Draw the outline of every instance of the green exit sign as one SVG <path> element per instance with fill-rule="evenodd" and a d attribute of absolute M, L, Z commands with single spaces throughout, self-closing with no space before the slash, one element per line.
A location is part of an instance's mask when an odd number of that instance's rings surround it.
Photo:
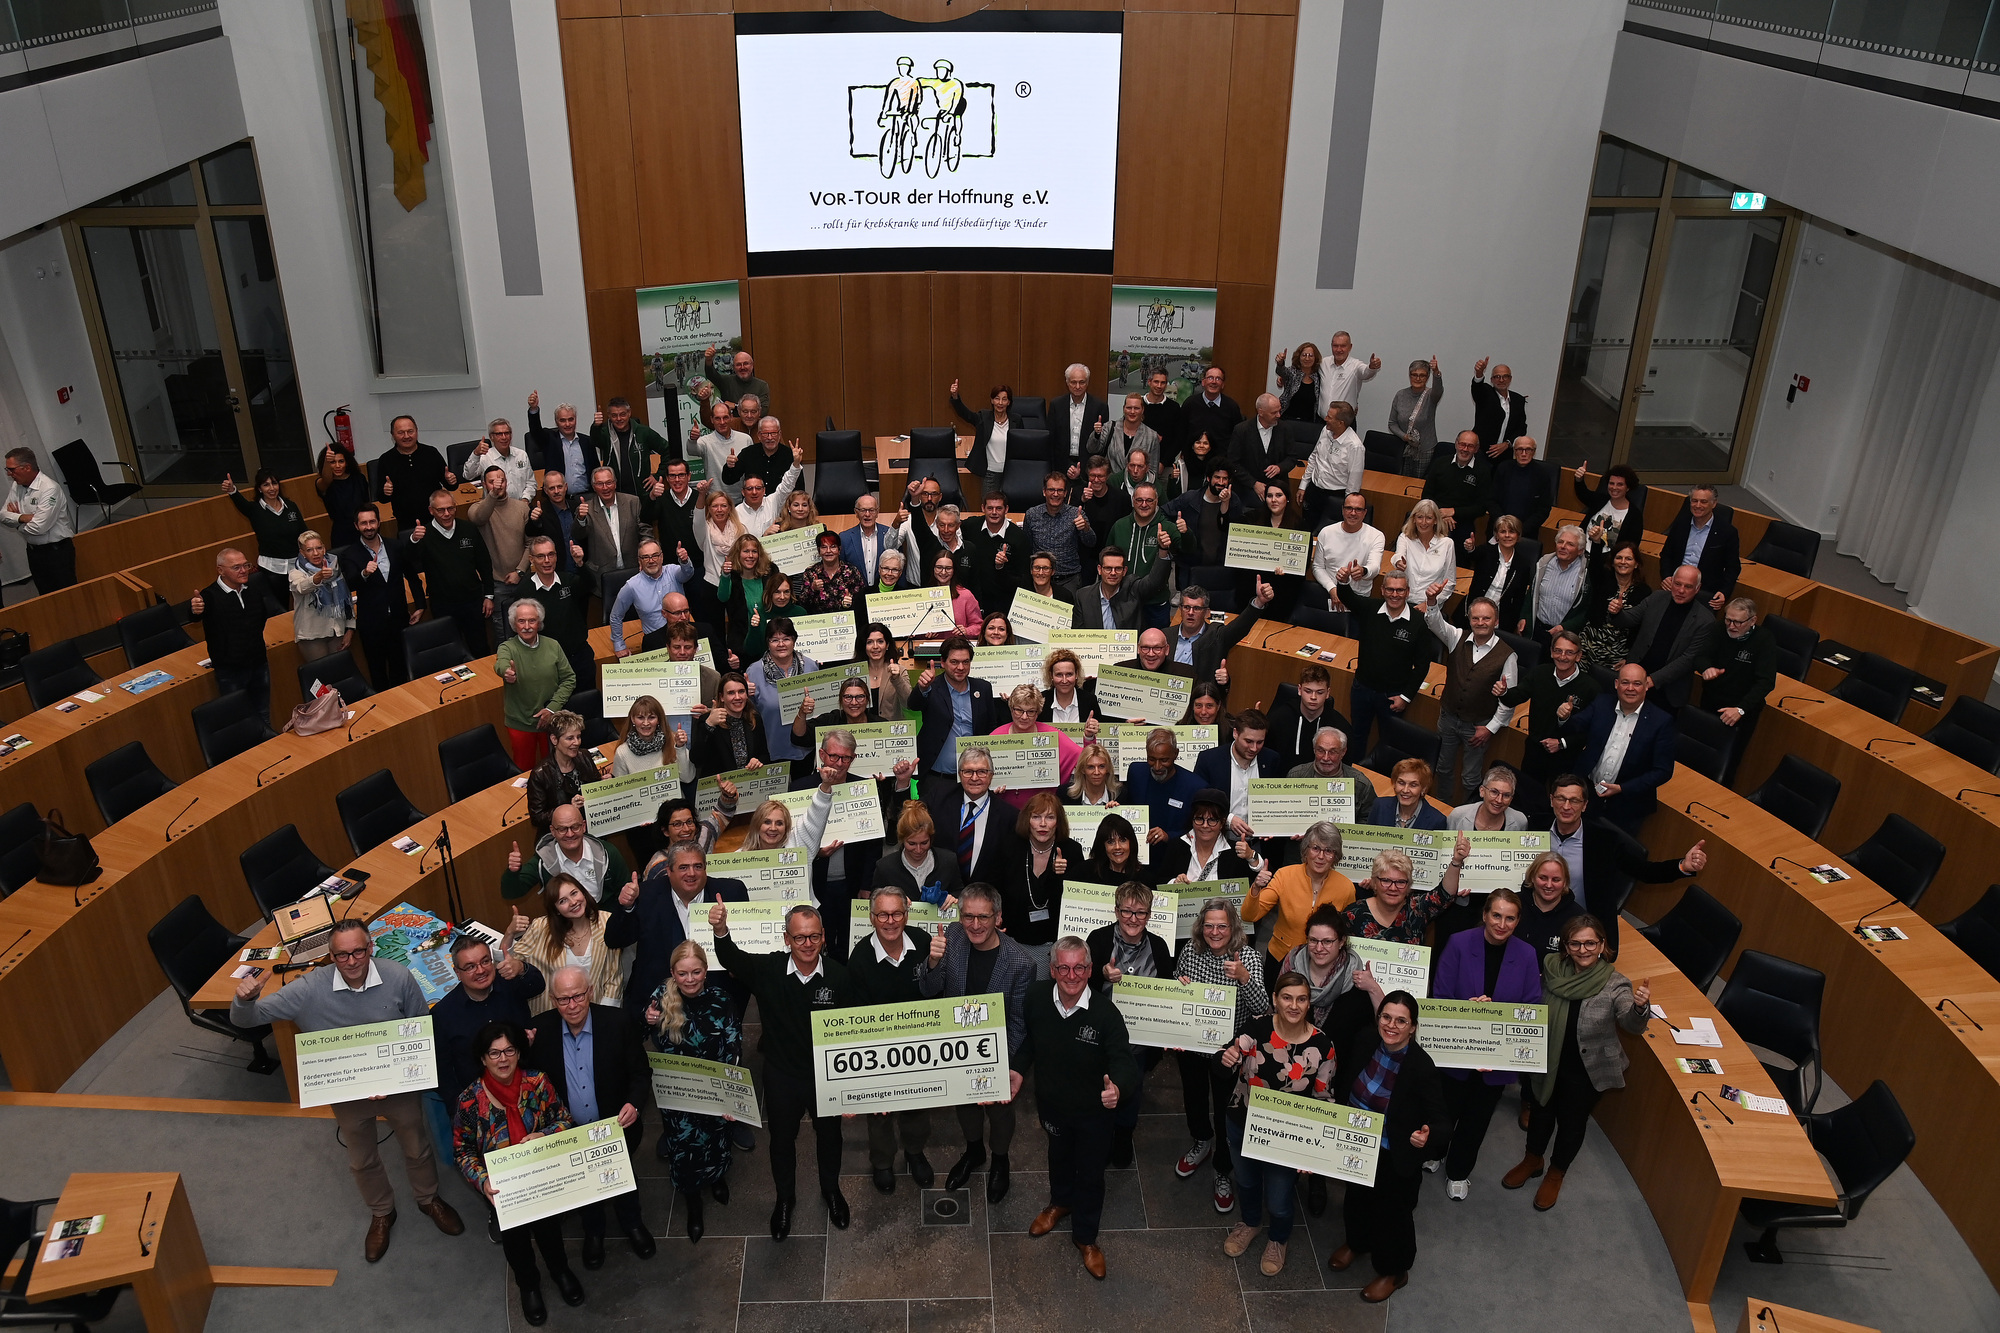
<path fill-rule="evenodd" d="M 1733 211 L 1761 211 L 1766 207 L 1767 199 L 1766 194 L 1746 191 L 1737 191 L 1732 194 L 1730 206 Z"/>

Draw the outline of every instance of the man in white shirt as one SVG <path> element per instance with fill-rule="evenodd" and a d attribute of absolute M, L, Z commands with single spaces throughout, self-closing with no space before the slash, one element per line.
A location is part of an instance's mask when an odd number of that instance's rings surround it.
<path fill-rule="evenodd" d="M 761 537 L 777 520 L 789 495 L 796 489 L 802 476 L 802 466 L 795 463 L 787 471 L 776 489 L 767 496 L 763 479 L 755 475 L 745 475 L 742 481 L 742 502 L 735 507 L 743 532 Z"/>
<path fill-rule="evenodd" d="M 895 548 L 899 541 L 896 529 L 879 523 L 879 498 L 870 492 L 858 498 L 854 510 L 858 522 L 856 526 L 841 534 L 842 558 L 863 571 L 865 587 L 872 588 L 877 584 L 879 559 L 883 550 Z"/>
<path fill-rule="evenodd" d="M 1432 585 L 1424 614 L 1428 628 L 1447 647 L 1447 678 L 1440 699 L 1439 725 L 1440 745 L 1436 776 L 1441 798 L 1454 805 L 1475 800 L 1484 771 L 1485 756 L 1493 735 L 1509 723 L 1514 709 L 1496 697 L 1495 680 L 1509 690 L 1519 683 L 1518 658 L 1497 634 L 1499 607 L 1488 597 L 1473 598 L 1466 607 L 1470 635 L 1444 620 L 1439 585 Z M 1462 751 L 1464 758 L 1462 778 L 1456 783 L 1452 777 Z"/>
<path fill-rule="evenodd" d="M 481 476 L 488 468 L 499 467 L 505 475 L 505 494 L 513 499 L 530 500 L 535 495 L 540 479 L 525 449 L 515 449 L 513 428 L 506 418 L 497 418 L 489 423 L 487 436 L 472 451 L 476 464 L 465 469 L 469 476 Z"/>
<path fill-rule="evenodd" d="M 76 584 L 74 526 L 71 520 L 68 497 L 59 483 L 39 470 L 37 455 L 29 448 L 16 448 L 6 454 L 6 472 L 12 481 L 4 507 L 0 509 L 0 520 L 17 529 L 27 544 L 29 570 L 38 594 L 44 594 Z"/>
<path fill-rule="evenodd" d="M 1373 378 L 1383 364 L 1378 356 L 1371 356 L 1365 364 L 1352 358 L 1353 343 L 1349 332 L 1339 331 L 1332 336 L 1329 345 L 1329 357 L 1320 368 L 1326 402 L 1344 401 L 1351 405 L 1358 405 L 1360 389 L 1363 383 Z"/>
<path fill-rule="evenodd" d="M 1366 522 L 1367 502 L 1363 494 L 1349 493 L 1342 502 L 1341 521 L 1321 529 L 1315 541 L 1311 570 L 1313 578 L 1326 590 L 1331 601 L 1342 569 L 1356 564 L 1361 571 L 1350 585 L 1359 594 L 1370 595 L 1386 549 L 1383 532 Z"/>
<path fill-rule="evenodd" d="M 1065 369 L 1066 396 L 1049 405 L 1048 425 L 1062 442 L 1063 448 L 1056 460 L 1068 458 L 1067 473 L 1074 491 L 1081 476 L 1081 457 L 1090 436 L 1104 424 L 1109 414 L 1106 401 L 1090 394 L 1090 368 L 1074 362 Z"/>
<path fill-rule="evenodd" d="M 936 583 L 933 568 L 939 551 L 950 552 L 958 562 L 961 579 L 971 572 L 966 565 L 968 553 L 962 534 L 962 512 L 955 504 L 938 506 L 932 525 L 936 540 L 919 545 L 915 520 L 904 530 L 903 545 L 907 566 L 913 575 L 912 582 L 917 586 L 930 586 Z"/>
<path fill-rule="evenodd" d="M 711 485 L 724 487 L 734 501 L 741 501 L 743 492 L 742 483 L 728 484 L 722 481 L 723 470 L 743 450 L 750 448 L 753 442 L 750 436 L 735 429 L 736 419 L 734 408 L 726 402 L 715 402 L 710 409 L 711 430 L 697 438 L 696 445 L 705 464 L 706 481 Z"/>
<path fill-rule="evenodd" d="M 1358 494 L 1364 489 L 1365 447 L 1353 427 L 1355 416 L 1352 404 L 1341 399 L 1330 404 L 1325 417 L 1325 424 L 1306 463 L 1302 501 L 1305 521 L 1309 531 L 1318 531 L 1326 508 L 1337 496 Z"/>

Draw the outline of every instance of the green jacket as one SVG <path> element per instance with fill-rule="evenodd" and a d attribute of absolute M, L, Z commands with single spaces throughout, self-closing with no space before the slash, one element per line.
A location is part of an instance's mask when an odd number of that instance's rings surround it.
<path fill-rule="evenodd" d="M 1103 549 L 1122 551 L 1127 557 L 1127 581 L 1135 583 L 1145 578 L 1162 558 L 1159 537 L 1165 526 L 1163 518 L 1157 513 L 1152 523 L 1139 524 L 1134 515 L 1129 514 L 1113 523 Z M 1164 590 L 1154 604 L 1165 604 L 1168 595 Z M 1173 557 L 1170 549 L 1164 558 L 1171 564 Z"/>
<path fill-rule="evenodd" d="M 611 467 L 617 475 L 619 491 L 644 497 L 639 485 L 640 479 L 652 475 L 657 470 L 663 472 L 667 459 L 680 456 L 678 448 L 646 424 L 633 420 L 629 438 L 623 445 L 617 444 L 609 422 L 591 427 L 590 439 L 601 465 Z"/>

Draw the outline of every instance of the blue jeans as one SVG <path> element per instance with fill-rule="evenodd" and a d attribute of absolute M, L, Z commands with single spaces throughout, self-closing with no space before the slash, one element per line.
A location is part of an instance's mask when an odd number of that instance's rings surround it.
<path fill-rule="evenodd" d="M 1271 1215 L 1267 1238 L 1273 1243 L 1287 1244 L 1294 1225 L 1296 1206 L 1298 1172 L 1296 1168 L 1242 1157 L 1244 1123 L 1231 1117 L 1226 1127 L 1229 1143 L 1237 1159 L 1234 1177 L 1237 1196 L 1241 1206 L 1241 1220 L 1244 1225 L 1255 1227 L 1261 1223 L 1264 1204 L 1268 1200 Z"/>

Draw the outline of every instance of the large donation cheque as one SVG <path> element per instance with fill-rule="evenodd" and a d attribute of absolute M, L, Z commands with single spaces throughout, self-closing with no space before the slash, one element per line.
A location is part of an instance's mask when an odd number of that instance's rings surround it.
<path fill-rule="evenodd" d="M 1420 1022 L 1424 1049 L 1440 1068 L 1499 1070 L 1532 1073 L 1547 1073 L 1548 1049 L 1547 1005 L 1537 1004 L 1428 999 L 1420 1001 Z"/>
<path fill-rule="evenodd" d="M 816 1012 L 811 1017 L 818 1108 L 822 1114 L 877 1112 L 1008 1100 L 1010 1083 L 1004 995 L 991 994 Z"/>
<path fill-rule="evenodd" d="M 626 1145 L 625 1130 L 612 1117 L 485 1153 L 486 1172 L 495 1190 L 494 1204 L 500 1227 L 504 1230 L 637 1190 Z"/>
<path fill-rule="evenodd" d="M 1290 1167 L 1349 1183 L 1374 1186 L 1381 1143 L 1383 1116 L 1367 1110 L 1254 1086 L 1249 1091 L 1248 1110 L 1242 1143 L 1242 1156 Z"/>
<path fill-rule="evenodd" d="M 663 1111 L 682 1111 L 714 1116 L 725 1116 L 757 1127 L 762 1125 L 750 1070 L 740 1066 L 663 1052 L 647 1052 L 647 1056 L 656 1105 Z"/>
<path fill-rule="evenodd" d="M 1111 998 L 1127 1025 L 1129 1039 L 1133 1044 L 1212 1054 L 1230 1040 L 1234 1032 L 1236 986 L 1143 977 L 1124 977 L 1114 984 Z"/>
<path fill-rule="evenodd" d="M 430 1090 L 439 1086 L 431 1016 L 421 1016 L 299 1034 L 295 1039 L 299 1100 L 301 1109 L 400 1093 Z"/>

